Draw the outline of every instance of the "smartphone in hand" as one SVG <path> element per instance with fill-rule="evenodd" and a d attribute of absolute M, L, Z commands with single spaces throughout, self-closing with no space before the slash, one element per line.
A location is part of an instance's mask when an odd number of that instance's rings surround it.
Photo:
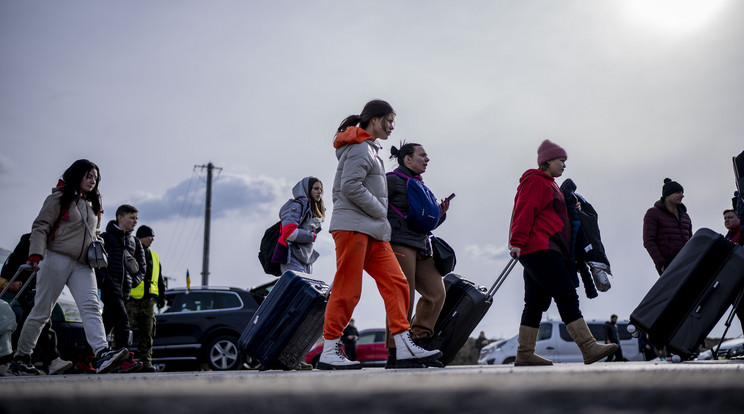
<path fill-rule="evenodd" d="M 455 193 L 453 193 L 451 194 L 445 199 L 449 201 L 450 200 L 454 198 L 455 197 Z"/>

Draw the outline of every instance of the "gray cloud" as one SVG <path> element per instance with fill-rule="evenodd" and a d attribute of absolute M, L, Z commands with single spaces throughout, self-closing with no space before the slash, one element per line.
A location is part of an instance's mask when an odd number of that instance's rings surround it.
<path fill-rule="evenodd" d="M 259 215 L 271 210 L 280 200 L 284 201 L 288 192 L 286 181 L 264 176 L 254 177 L 232 174 L 222 174 L 214 176 L 212 188 L 212 218 L 217 219 L 236 213 L 247 216 Z M 206 194 L 206 184 L 204 176 L 195 176 L 188 180 L 185 180 L 166 190 L 161 196 L 145 196 L 135 200 L 135 204 L 140 211 L 146 214 L 149 220 L 161 220 L 165 221 L 178 218 L 203 217 Z"/>

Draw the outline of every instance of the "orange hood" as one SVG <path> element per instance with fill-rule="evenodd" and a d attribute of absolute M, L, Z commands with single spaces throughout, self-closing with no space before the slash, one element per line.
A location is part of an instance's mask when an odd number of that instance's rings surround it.
<path fill-rule="evenodd" d="M 350 144 L 355 144 L 363 142 L 370 139 L 374 140 L 375 138 L 365 130 L 358 127 L 351 126 L 344 131 L 337 134 L 334 140 L 333 144 L 334 148 L 339 148 L 345 145 Z"/>

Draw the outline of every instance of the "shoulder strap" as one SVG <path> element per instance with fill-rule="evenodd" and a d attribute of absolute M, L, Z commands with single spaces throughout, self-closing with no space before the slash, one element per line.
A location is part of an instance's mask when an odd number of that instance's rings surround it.
<path fill-rule="evenodd" d="M 397 175 L 401 177 L 406 180 L 406 188 L 408 185 L 408 181 L 412 178 L 396 171 L 391 171 L 386 173 L 387 176 L 394 175 L 392 174 Z M 397 209 L 390 201 L 388 206 L 400 216 L 405 219 L 406 218 L 399 209 Z"/>
<path fill-rule="evenodd" d="M 394 174 L 399 176 L 403 178 L 407 181 L 411 179 L 412 178 L 408 176 L 399 172 L 395 171 L 392 171 L 385 174 L 388 175 Z"/>

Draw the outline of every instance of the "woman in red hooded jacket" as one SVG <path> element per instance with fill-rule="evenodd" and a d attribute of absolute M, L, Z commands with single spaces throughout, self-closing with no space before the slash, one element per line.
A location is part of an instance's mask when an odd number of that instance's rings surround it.
<path fill-rule="evenodd" d="M 581 350 L 585 364 L 591 364 L 615 352 L 618 346 L 614 344 L 605 345 L 597 343 L 584 320 L 579 307 L 579 300 L 573 283 L 569 265 L 571 238 L 571 229 L 563 194 L 554 179 L 564 172 L 567 155 L 564 149 L 548 140 L 544 140 L 538 149 L 538 169 L 527 170 L 520 179 L 515 201 L 510 232 L 510 255 L 520 261 L 524 268 L 525 296 L 520 328 L 515 366 L 552 365 L 551 361 L 534 353 L 542 313 L 548 310 L 552 298 L 556 302 L 560 315 L 570 334 Z"/>

